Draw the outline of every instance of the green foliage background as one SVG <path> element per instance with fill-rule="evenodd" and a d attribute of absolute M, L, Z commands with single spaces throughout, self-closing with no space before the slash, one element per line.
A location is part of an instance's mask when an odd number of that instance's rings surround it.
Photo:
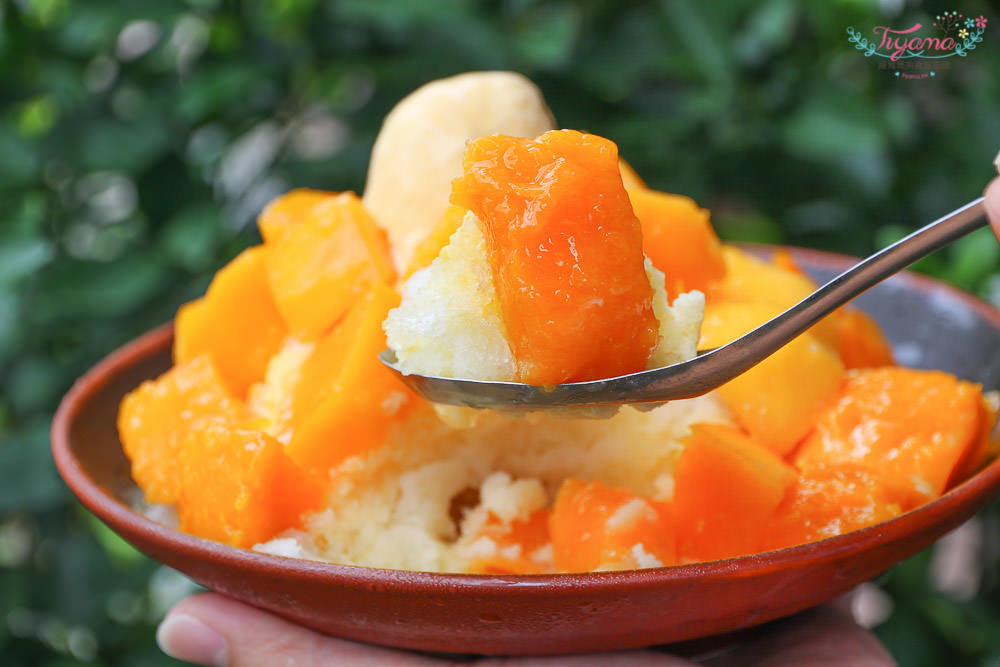
<path fill-rule="evenodd" d="M 716 224 L 727 239 L 779 242 L 864 254 L 978 195 L 992 173 L 991 162 L 1000 144 L 1000 18 L 984 3 L 961 6 L 900 0 L 730 1 L 405 0 L 145 0 L 0 0 L 0 654 L 5 665 L 173 665 L 154 648 L 152 629 L 168 605 L 188 590 L 185 580 L 138 555 L 79 507 L 58 479 L 48 453 L 48 426 L 53 410 L 75 377 L 116 346 L 171 317 L 177 305 L 203 291 L 213 270 L 257 238 L 252 222 L 266 200 L 292 186 L 361 190 L 373 137 L 390 106 L 422 82 L 471 69 L 517 69 L 543 88 L 561 125 L 608 135 L 652 186 L 690 195 L 712 210 Z M 996 603 L 998 548 L 995 508 L 983 513 L 980 592 L 964 600 L 934 590 L 928 583 L 929 553 L 913 558 L 880 581 L 895 607 L 877 631 L 903 665 L 1000 664 L 1000 608 Z M 908 26 L 949 8 L 995 20 L 977 49 L 928 80 L 900 80 L 848 45 L 846 27 Z M 1000 298 L 1000 249 L 986 230 L 921 263 L 920 268 L 994 300 Z"/>

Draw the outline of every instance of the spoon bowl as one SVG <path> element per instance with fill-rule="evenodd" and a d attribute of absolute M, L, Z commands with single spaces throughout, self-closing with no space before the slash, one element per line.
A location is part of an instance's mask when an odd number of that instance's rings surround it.
<path fill-rule="evenodd" d="M 569 383 L 548 387 L 520 383 L 452 378 L 403 372 L 391 350 L 382 351 L 379 359 L 391 369 L 417 394 L 433 402 L 478 408 L 528 410 L 650 403 L 694 397 L 716 389 L 759 363 L 834 310 L 921 258 L 986 225 L 982 196 L 931 223 L 840 273 L 799 303 L 727 345 L 702 353 L 690 360 L 665 367 L 598 380 Z"/>
<path fill-rule="evenodd" d="M 489 576 L 397 571 L 339 565 L 267 555 L 193 537 L 151 520 L 133 509 L 137 493 L 114 426 L 119 403 L 126 392 L 169 368 L 172 330 L 164 326 L 110 355 L 77 383 L 62 402 L 52 426 L 53 455 L 64 479 L 85 506 L 139 550 L 210 588 L 325 633 L 344 638 L 410 649 L 468 654 L 553 654 L 623 649 L 700 639 L 698 650 L 733 641 L 731 634 L 799 611 L 834 598 L 929 545 L 979 510 L 1000 491 L 1000 460 L 996 460 L 940 498 L 892 520 L 862 530 L 796 547 L 721 561 L 633 571 L 535 576 Z M 858 305 L 877 318 L 894 344 L 898 358 L 907 365 L 946 370 L 994 389 L 1000 387 L 1000 314 L 987 304 L 935 281 L 900 273 L 860 297 Z M 828 280 L 854 263 L 852 259 L 813 251 L 793 251 L 797 262 L 819 280 Z"/>

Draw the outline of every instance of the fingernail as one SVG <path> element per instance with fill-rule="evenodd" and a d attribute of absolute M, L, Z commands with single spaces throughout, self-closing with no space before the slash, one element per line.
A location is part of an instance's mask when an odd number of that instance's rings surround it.
<path fill-rule="evenodd" d="M 226 660 L 226 643 L 223 636 L 197 618 L 183 613 L 169 615 L 162 621 L 157 630 L 156 639 L 160 649 L 170 657 L 209 667 L 224 667 Z"/>
<path fill-rule="evenodd" d="M 1000 153 L 998 153 L 998 154 L 994 160 L 994 164 L 997 168 L 998 172 L 1000 172 Z"/>

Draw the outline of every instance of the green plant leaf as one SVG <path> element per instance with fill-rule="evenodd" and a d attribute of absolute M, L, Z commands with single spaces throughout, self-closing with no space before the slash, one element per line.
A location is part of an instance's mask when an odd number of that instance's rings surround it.
<path fill-rule="evenodd" d="M 31 421 L 14 430 L 0 442 L 0 514 L 20 511 L 37 512 L 53 507 L 65 501 L 67 492 L 57 472 L 49 451 L 49 420 L 45 418 Z M 9 387 L 7 391 L 17 391 L 16 387 Z"/>
<path fill-rule="evenodd" d="M 124 567 L 133 567 L 145 561 L 147 557 L 139 551 L 116 533 L 93 514 L 82 509 L 87 524 L 97 540 L 113 561 Z"/>
<path fill-rule="evenodd" d="M 31 183 L 35 177 L 39 168 L 40 161 L 39 156 L 29 143 L 0 124 L 0 182 L 8 187 L 16 185 Z"/>
<path fill-rule="evenodd" d="M 47 240 L 40 238 L 27 238 L 22 240 L 9 241 L 0 246 L 0 284 L 11 284 L 33 274 L 51 261 L 54 255 L 54 250 Z"/>
<path fill-rule="evenodd" d="M 40 287 L 46 295 L 45 300 L 35 305 L 36 317 L 43 322 L 60 322 L 68 318 L 101 319 L 125 314 L 151 301 L 169 280 L 169 273 L 157 254 L 151 251 L 137 251 L 110 262 L 64 261 L 40 278 Z"/>
<path fill-rule="evenodd" d="M 203 204 L 185 208 L 167 222 L 161 233 L 160 244 L 168 260 L 191 272 L 201 272 L 210 268 L 220 245 L 220 215 L 216 206 L 209 204 Z"/>
<path fill-rule="evenodd" d="M 513 46 L 517 54 L 528 66 L 543 69 L 550 69 L 565 66 L 571 59 L 575 43 L 578 38 L 582 17 L 579 7 L 566 3 L 541 5 L 525 15 L 518 23 L 513 34 Z"/>
<path fill-rule="evenodd" d="M 128 122 L 108 120 L 104 120 L 90 124 L 78 138 L 81 163 L 88 169 L 131 172 L 142 170 L 164 154 L 168 144 L 167 132 L 160 119 L 151 118 Z"/>

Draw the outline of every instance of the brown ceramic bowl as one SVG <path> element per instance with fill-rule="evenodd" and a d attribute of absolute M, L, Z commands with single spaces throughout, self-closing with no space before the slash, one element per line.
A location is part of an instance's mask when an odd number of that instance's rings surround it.
<path fill-rule="evenodd" d="M 137 548 L 210 588 L 333 636 L 426 651 L 484 654 L 550 654 L 631 648 L 684 641 L 737 631 L 782 617 L 831 599 L 928 546 L 982 508 L 1000 490 L 1000 460 L 994 461 L 974 476 L 935 501 L 888 522 L 848 534 L 797 547 L 723 561 L 636 571 L 542 576 L 484 576 L 395 571 L 328 564 L 266 555 L 226 546 L 177 532 L 135 513 L 124 499 L 134 486 L 114 427 L 119 399 L 141 381 L 167 370 L 172 331 L 168 326 L 149 333 L 111 355 L 82 378 L 65 397 L 52 426 L 54 457 L 66 482 L 89 509 Z M 984 303 L 930 279 L 905 274 L 894 277 L 860 298 L 859 305 L 877 317 L 894 343 L 902 364 L 943 369 L 993 388 L 1000 386 L 1000 313 Z M 819 279 L 825 280 L 852 264 L 849 258 L 811 251 L 795 251 L 798 261 Z"/>

